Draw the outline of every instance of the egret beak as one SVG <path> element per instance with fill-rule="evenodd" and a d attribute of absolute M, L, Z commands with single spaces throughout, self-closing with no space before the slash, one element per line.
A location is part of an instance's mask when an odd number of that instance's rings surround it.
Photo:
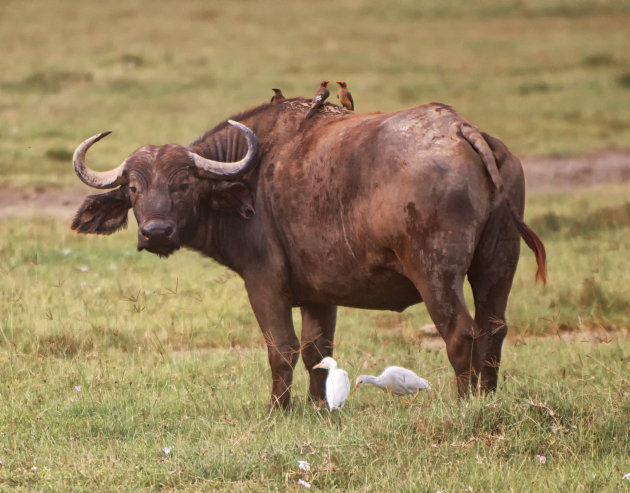
<path fill-rule="evenodd" d="M 319 363 L 313 367 L 311 368 L 314 369 L 318 369 L 322 368 L 322 364 L 321 362 Z"/>
<path fill-rule="evenodd" d="M 352 395 L 355 391 L 361 384 L 360 382 L 358 383 L 355 384 L 355 385 L 351 390 L 349 395 Z"/>

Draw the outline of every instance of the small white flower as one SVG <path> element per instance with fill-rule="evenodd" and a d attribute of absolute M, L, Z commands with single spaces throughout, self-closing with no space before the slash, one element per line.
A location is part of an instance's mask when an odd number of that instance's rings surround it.
<path fill-rule="evenodd" d="M 1 459 L 0 461 L 0 467 L 4 466 L 3 465 L 3 461 Z"/>
<path fill-rule="evenodd" d="M 628 474 L 623 475 L 623 479 L 630 481 L 630 473 L 626 473 Z"/>
<path fill-rule="evenodd" d="M 536 455 L 536 457 L 540 462 L 541 464 L 545 464 L 546 462 L 546 457 L 542 455 Z"/>
<path fill-rule="evenodd" d="M 67 256 L 71 253 L 71 249 L 70 248 L 66 248 L 62 250 L 62 254 L 65 256 Z"/>
<path fill-rule="evenodd" d="M 310 488 L 311 486 L 312 485 L 308 482 L 304 480 L 300 479 L 298 479 L 298 484 L 304 486 L 306 488 Z"/>
<path fill-rule="evenodd" d="M 146 296 L 147 296 L 151 294 L 151 291 L 150 290 L 146 290 L 144 291 L 145 295 Z"/>
<path fill-rule="evenodd" d="M 172 450 L 172 447 L 165 447 L 164 446 L 163 451 L 165 455 L 169 455 Z"/>
<path fill-rule="evenodd" d="M 39 469 L 38 468 L 37 466 L 33 466 L 31 469 L 31 471 L 35 472 Z"/>
<path fill-rule="evenodd" d="M 79 268 L 79 270 L 82 272 L 87 272 L 89 270 L 87 266 L 84 265 Z"/>
<path fill-rule="evenodd" d="M 307 472 L 311 470 L 310 464 L 306 461 L 298 461 L 298 468 L 302 470 Z"/>
<path fill-rule="evenodd" d="M 87 286 L 87 282 L 86 281 L 82 281 L 80 284 L 81 287 L 85 287 Z"/>
<path fill-rule="evenodd" d="M 473 490 L 471 486 L 469 484 L 467 487 L 467 491 L 472 492 Z"/>
<path fill-rule="evenodd" d="M 82 391 L 82 387 L 80 385 L 76 385 L 75 387 L 74 385 L 74 389 L 76 392 L 80 392 Z"/>

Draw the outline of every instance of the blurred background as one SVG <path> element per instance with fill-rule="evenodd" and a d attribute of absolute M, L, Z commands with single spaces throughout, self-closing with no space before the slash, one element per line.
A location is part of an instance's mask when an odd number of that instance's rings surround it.
<path fill-rule="evenodd" d="M 112 129 L 113 135 L 99 144 L 90 164 L 96 168 L 112 168 L 141 144 L 187 143 L 230 115 L 270 100 L 272 87 L 280 87 L 287 96 L 311 96 L 322 79 L 347 80 L 358 112 L 391 111 L 431 101 L 446 102 L 483 129 L 502 138 L 519 156 L 579 155 L 605 149 L 630 148 L 630 51 L 628 44 L 630 3 L 624 0 L 443 0 L 432 2 L 409 0 L 386 2 L 369 0 L 280 2 L 268 0 L 228 2 L 194 0 L 186 1 L 112 0 L 105 2 L 2 0 L 0 6 L 0 186 L 80 186 L 71 169 L 71 154 L 78 143 L 95 133 Z M 329 101 L 337 103 L 335 83 Z"/>

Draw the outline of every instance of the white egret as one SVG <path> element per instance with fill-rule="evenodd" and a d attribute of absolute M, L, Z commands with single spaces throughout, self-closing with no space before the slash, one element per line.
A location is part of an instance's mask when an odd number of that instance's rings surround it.
<path fill-rule="evenodd" d="M 353 391 L 364 383 L 369 383 L 378 387 L 394 395 L 402 395 L 413 394 L 422 389 L 430 390 L 431 387 L 428 381 L 420 377 L 412 371 L 402 367 L 395 366 L 391 366 L 386 368 L 379 376 L 361 375 L 356 378 Z"/>
<path fill-rule="evenodd" d="M 350 392 L 350 384 L 347 371 L 339 369 L 336 361 L 331 357 L 324 357 L 322 361 L 313 367 L 314 370 L 319 368 L 328 370 L 328 373 L 325 386 L 327 403 L 330 410 L 342 408 Z"/>

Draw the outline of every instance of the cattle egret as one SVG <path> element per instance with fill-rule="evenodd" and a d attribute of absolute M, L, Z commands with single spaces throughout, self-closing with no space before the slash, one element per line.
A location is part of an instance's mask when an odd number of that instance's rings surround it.
<path fill-rule="evenodd" d="M 325 357 L 322 361 L 313 367 L 314 370 L 319 368 L 328 370 L 328 374 L 325 385 L 326 399 L 328 406 L 331 411 L 338 408 L 342 408 L 350 392 L 350 384 L 347 371 L 339 369 L 336 361 L 331 357 Z"/>
<path fill-rule="evenodd" d="M 391 366 L 386 368 L 379 376 L 361 375 L 356 379 L 353 390 L 365 383 L 369 383 L 378 387 L 394 395 L 402 395 L 413 394 L 422 389 L 430 390 L 431 387 L 428 381 L 420 377 L 412 371 L 398 366 Z"/>

